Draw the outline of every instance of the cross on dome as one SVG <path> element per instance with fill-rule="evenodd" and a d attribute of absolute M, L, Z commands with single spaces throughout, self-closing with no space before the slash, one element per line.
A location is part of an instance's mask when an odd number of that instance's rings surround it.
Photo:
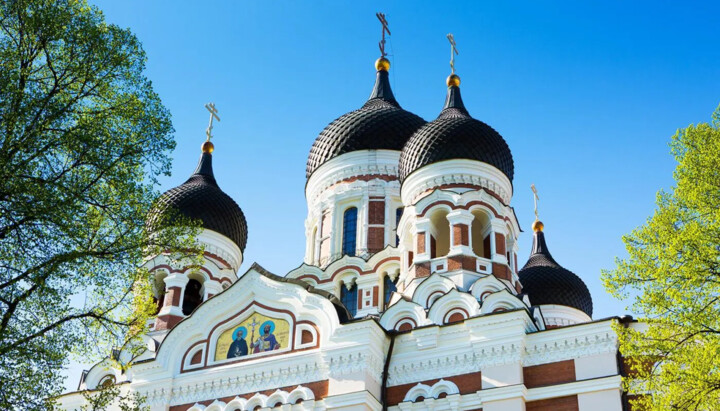
<path fill-rule="evenodd" d="M 449 33 L 447 36 L 451 46 L 451 58 L 450 62 L 451 70 L 451 74 L 455 74 L 455 67 L 454 63 L 455 59 L 455 55 L 459 55 L 456 45 L 453 34 Z"/>
<path fill-rule="evenodd" d="M 379 47 L 381 52 L 381 57 L 385 57 L 387 54 L 385 51 L 385 42 L 386 44 L 385 36 L 386 32 L 389 36 L 391 34 L 388 25 L 386 18 L 384 13 L 378 12 L 376 16 L 382 25 L 382 38 L 379 43 Z"/>

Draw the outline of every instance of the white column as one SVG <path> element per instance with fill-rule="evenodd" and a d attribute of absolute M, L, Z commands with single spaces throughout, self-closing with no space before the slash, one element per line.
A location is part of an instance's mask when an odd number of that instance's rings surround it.
<path fill-rule="evenodd" d="M 217 281 L 213 280 L 209 280 L 204 282 L 203 287 L 203 301 L 207 300 L 211 295 L 213 296 L 218 294 L 223 291 L 221 283 Z"/>
<path fill-rule="evenodd" d="M 492 227 L 491 244 L 491 253 L 492 257 L 491 259 L 495 262 L 503 263 L 507 264 L 508 263 L 506 255 L 497 253 L 496 233 L 501 234 L 506 237 L 507 233 L 507 229 L 504 221 L 496 218 L 493 218 L 491 222 Z"/>
<path fill-rule="evenodd" d="M 178 306 L 164 304 L 158 315 L 167 315 L 167 314 L 179 316 L 185 316 L 182 312 L 182 306 L 184 297 L 185 285 L 189 282 L 189 278 L 184 273 L 173 273 L 164 278 L 164 280 L 166 287 L 166 295 L 170 288 L 177 287 L 180 289 L 180 296 Z"/>
<path fill-rule="evenodd" d="M 429 261 L 431 253 L 430 249 L 431 223 L 429 218 L 424 218 L 422 219 L 416 220 L 414 228 L 413 239 L 415 254 L 414 258 L 415 262 L 422 262 Z M 417 237 L 419 233 L 424 233 L 425 237 L 425 252 L 421 254 L 417 248 Z"/>
<path fill-rule="evenodd" d="M 368 248 L 367 243 L 368 239 L 369 219 L 369 197 L 367 188 L 365 188 L 358 210 L 356 241 L 356 255 L 364 257 L 368 254 Z"/>
<path fill-rule="evenodd" d="M 450 225 L 450 250 L 448 256 L 463 254 L 466 255 L 473 255 L 472 250 L 469 245 L 470 244 L 471 228 L 472 222 L 474 217 L 470 211 L 463 209 L 459 209 L 451 212 L 447 215 L 447 219 Z M 467 226 L 468 245 L 455 245 L 455 239 L 454 226 L 457 224 L 463 224 Z"/>

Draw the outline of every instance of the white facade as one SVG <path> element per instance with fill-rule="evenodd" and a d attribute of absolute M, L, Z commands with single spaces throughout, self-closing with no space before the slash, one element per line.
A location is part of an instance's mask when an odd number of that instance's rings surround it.
<path fill-rule="evenodd" d="M 144 351 L 133 358 L 127 350 L 119 354 L 119 362 L 131 366 L 122 372 L 106 359 L 84 374 L 78 391 L 59 397 L 62 409 L 78 409 L 85 403 L 82 393 L 114 381 L 124 393 L 139 392 L 153 411 L 298 410 L 472 410 L 499 411 L 552 410 L 569 411 L 622 410 L 625 402 L 621 384 L 622 366 L 612 319 L 594 321 L 582 310 L 559 304 L 533 304 L 521 285 L 517 257 L 520 226 L 511 204 L 513 184 L 501 170 L 483 162 L 467 159 L 450 159 L 427 164 L 410 173 L 401 184 L 398 177 L 400 152 L 392 150 L 357 150 L 328 159 L 309 176 L 305 190 L 308 207 L 304 263 L 281 278 L 255 264 L 244 273 L 238 273 L 244 254 L 232 240 L 212 230 L 203 230 L 198 241 L 206 248 L 200 265 L 162 255 L 148 259 L 146 266 L 153 274 L 159 311 L 143 341 Z"/>

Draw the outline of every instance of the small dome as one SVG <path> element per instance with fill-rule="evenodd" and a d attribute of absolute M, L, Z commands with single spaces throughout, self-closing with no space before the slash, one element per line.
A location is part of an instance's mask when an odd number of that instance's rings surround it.
<path fill-rule="evenodd" d="M 492 165 L 501 171 L 512 181 L 514 172 L 514 165 L 511 151 L 502 136 L 490 126 L 483 122 L 471 117 L 463 104 L 459 87 L 453 84 L 459 84 L 459 78 L 451 82 L 449 77 L 448 93 L 444 107 L 437 119 L 426 124 L 413 134 L 405 145 L 401 152 L 399 173 L 401 182 L 412 173 L 426 165 L 445 160 L 456 159 L 466 159 L 475 160 Z"/>
<path fill-rule="evenodd" d="M 203 228 L 222 234 L 231 240 L 244 252 L 247 241 L 247 225 L 245 217 L 241 209 L 234 200 L 219 188 L 214 177 L 212 166 L 212 154 L 207 150 L 203 150 L 199 163 L 195 171 L 186 182 L 179 186 L 166 191 L 158 200 L 149 214 L 147 223 L 150 230 L 156 229 L 162 224 L 172 224 L 172 221 L 166 221 L 170 216 L 170 210 L 177 210 L 186 217 L 201 220 Z"/>
<path fill-rule="evenodd" d="M 525 266 L 518 273 L 520 282 L 523 288 L 523 292 L 527 294 L 532 305 L 561 305 L 575 308 L 584 312 L 591 317 L 593 310 L 592 297 L 586 285 L 577 275 L 561 266 L 554 260 L 549 251 L 546 244 L 543 231 L 539 230 L 534 232 L 533 248 L 529 259 Z"/>
<path fill-rule="evenodd" d="M 328 125 L 320 134 L 315 141 L 310 151 L 307 163 L 306 175 L 308 179 L 314 171 L 327 161 L 342 154 L 354 151 L 376 149 L 401 150 L 403 146 L 411 135 L 426 122 L 421 117 L 402 109 L 396 100 L 391 90 L 388 78 L 388 71 L 381 67 L 377 72 L 376 83 L 369 99 L 361 108 L 343 115 Z"/>

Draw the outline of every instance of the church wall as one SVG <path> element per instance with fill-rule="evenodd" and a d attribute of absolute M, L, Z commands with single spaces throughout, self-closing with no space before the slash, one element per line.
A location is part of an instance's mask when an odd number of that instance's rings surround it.
<path fill-rule="evenodd" d="M 606 390 L 588 393 L 577 394 L 578 400 L 579 411 L 604 411 L 612 409 L 616 409 L 618 410 L 622 409 L 622 398 L 620 389 L 609 389 L 611 390 Z"/>
<path fill-rule="evenodd" d="M 617 359 L 617 355 L 610 353 L 577 358 L 574 360 L 577 379 L 580 380 L 609 376 L 619 374 L 619 367 Z"/>
<path fill-rule="evenodd" d="M 586 411 L 584 408 L 580 409 L 578 402 L 578 398 L 575 394 L 571 396 L 568 396 L 528 402 L 525 406 L 526 411 L 580 411 L 578 410 Z M 612 408 L 603 408 L 604 411 Z"/>
<path fill-rule="evenodd" d="M 400 152 L 389 150 L 361 150 L 343 154 L 328 161 L 319 167 L 310 177 L 306 186 L 306 198 L 308 206 L 308 214 L 305 224 L 307 241 L 305 263 L 325 267 L 343 257 L 343 214 L 346 209 L 354 207 L 358 210 L 355 254 L 364 258 L 383 250 L 386 246 L 396 246 L 394 210 L 402 205 L 399 193 L 400 185 L 397 179 L 397 166 Z M 319 225 L 321 234 L 319 244 L 315 235 Z"/>
<path fill-rule="evenodd" d="M 186 411 L 191 408 L 196 404 L 208 406 L 217 400 L 228 403 L 237 397 L 246 399 L 249 399 L 257 394 L 268 396 L 272 395 L 277 390 L 289 392 L 296 388 L 297 385 L 293 386 L 288 386 L 271 388 L 266 390 L 239 394 L 213 399 L 172 406 L 168 407 L 168 411 Z M 328 393 L 329 381 L 325 380 L 323 381 L 319 381 L 307 383 L 303 383 L 302 386 L 309 389 L 313 392 L 316 401 L 321 399 L 327 397 Z"/>
<path fill-rule="evenodd" d="M 472 373 L 460 375 L 443 377 L 442 380 L 450 381 L 456 385 L 460 394 L 468 394 L 481 390 L 482 386 L 482 376 L 480 372 Z M 426 380 L 415 383 L 410 383 L 387 388 L 387 395 L 386 400 L 388 406 L 393 406 L 403 402 L 407 393 L 414 387 L 419 384 L 431 386 L 441 381 L 441 378 Z"/>

